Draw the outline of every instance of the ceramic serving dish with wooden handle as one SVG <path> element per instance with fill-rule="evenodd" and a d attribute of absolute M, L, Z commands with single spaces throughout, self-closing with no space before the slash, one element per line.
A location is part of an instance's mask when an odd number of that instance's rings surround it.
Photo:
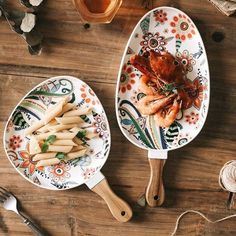
<path fill-rule="evenodd" d="M 77 78 L 69 76 L 53 77 L 36 86 L 22 99 L 14 109 L 8 120 L 4 134 L 4 145 L 7 156 L 14 167 L 21 176 L 35 185 L 40 187 L 52 190 L 65 190 L 73 188 L 85 183 L 91 190 L 95 192 L 103 198 L 107 204 L 112 214 L 118 221 L 123 222 L 129 221 L 132 216 L 132 211 L 128 204 L 114 193 L 111 189 L 106 179 L 100 171 L 107 159 L 109 154 L 111 143 L 111 138 L 109 124 L 103 107 L 98 98 L 91 88 L 85 83 Z M 66 163 L 62 162 L 54 166 L 42 167 L 37 167 L 35 162 L 30 155 L 28 150 L 29 140 L 24 134 L 25 129 L 38 120 L 41 120 L 45 112 L 50 105 L 55 103 L 57 98 L 70 95 L 70 103 L 74 103 L 77 107 L 82 108 L 93 107 L 91 114 L 83 117 L 84 122 L 93 128 L 94 132 L 97 133 L 96 137 L 86 142 L 89 151 L 84 156 L 70 161 Z"/>
<path fill-rule="evenodd" d="M 208 112 L 210 93 L 210 81 L 208 63 L 206 52 L 202 39 L 196 26 L 190 18 L 183 12 L 175 8 L 167 7 L 160 7 L 150 11 L 142 17 L 135 27 L 129 39 L 122 58 L 118 77 L 116 93 L 116 113 L 119 126 L 122 132 L 129 141 L 138 147 L 148 151 L 148 158 L 150 166 L 150 179 L 146 189 L 146 199 L 148 204 L 153 207 L 163 204 L 165 196 L 162 177 L 164 165 L 169 151 L 185 146 L 196 137 L 204 125 Z M 197 88 L 193 95 L 191 94 L 193 102 L 191 107 L 179 113 L 177 118 L 173 124 L 167 128 L 162 128 L 157 125 L 153 116 L 146 116 L 141 114 L 136 106 L 138 101 L 145 95 L 139 91 L 139 80 L 142 74 L 130 64 L 130 57 L 136 54 L 140 55 L 151 50 L 158 52 L 168 51 L 175 56 L 178 62 L 182 64 L 187 72 L 186 76 Z"/>

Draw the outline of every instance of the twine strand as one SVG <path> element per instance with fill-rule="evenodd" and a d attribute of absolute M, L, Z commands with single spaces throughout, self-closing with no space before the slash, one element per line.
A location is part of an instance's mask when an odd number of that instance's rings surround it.
<path fill-rule="evenodd" d="M 236 162 L 235 160 L 231 160 L 224 164 L 224 165 L 220 171 L 219 176 L 219 184 L 222 189 L 229 192 L 229 198 L 227 204 L 229 208 L 233 205 L 233 197 L 235 192 L 236 194 Z M 175 236 L 179 226 L 180 222 L 184 215 L 191 213 L 199 215 L 209 223 L 215 224 L 229 219 L 232 218 L 236 217 L 236 214 L 230 215 L 220 219 L 213 221 L 211 220 L 202 213 L 200 211 L 192 210 L 188 210 L 179 215 L 179 216 L 176 221 L 175 227 L 172 233 L 171 232 L 171 236 Z"/>

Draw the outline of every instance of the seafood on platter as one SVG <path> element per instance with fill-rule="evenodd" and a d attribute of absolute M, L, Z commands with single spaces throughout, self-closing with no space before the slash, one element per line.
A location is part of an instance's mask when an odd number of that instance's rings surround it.
<path fill-rule="evenodd" d="M 154 115 L 155 120 L 157 125 L 161 127 L 169 127 L 175 120 L 180 110 L 184 110 L 190 108 L 194 101 L 194 95 L 197 91 L 197 89 L 193 82 L 186 77 L 186 72 L 182 64 L 169 52 L 161 52 L 151 51 L 147 54 L 141 55 L 135 55 L 130 58 L 130 63 L 142 73 L 139 83 L 139 90 L 146 95 L 140 99 L 137 105 L 138 110 L 144 115 Z"/>

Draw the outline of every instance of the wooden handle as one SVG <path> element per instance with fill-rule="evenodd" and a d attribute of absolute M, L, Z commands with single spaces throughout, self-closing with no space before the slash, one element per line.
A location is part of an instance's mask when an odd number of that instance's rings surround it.
<path fill-rule="evenodd" d="M 150 169 L 150 178 L 146 191 L 146 200 L 149 206 L 154 207 L 162 205 L 163 201 L 164 203 L 165 194 L 162 177 L 164 164 L 165 164 L 165 160 L 161 159 L 149 159 Z"/>
<path fill-rule="evenodd" d="M 129 205 L 115 194 L 111 189 L 106 179 L 104 179 L 96 185 L 92 190 L 93 191 L 103 198 L 107 204 L 112 214 L 117 220 L 121 222 L 125 222 L 129 221 L 132 217 L 132 210 Z"/>

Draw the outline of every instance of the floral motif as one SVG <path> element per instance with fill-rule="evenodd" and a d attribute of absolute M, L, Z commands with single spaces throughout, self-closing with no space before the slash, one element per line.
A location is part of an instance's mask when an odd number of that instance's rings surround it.
<path fill-rule="evenodd" d="M 144 35 L 143 36 L 143 41 L 140 42 L 141 47 L 142 45 L 142 50 L 145 52 L 147 52 L 151 50 L 154 50 L 158 52 L 166 50 L 165 49 L 165 47 L 164 47 L 166 44 L 167 43 L 164 37 L 159 34 L 158 32 L 154 34 L 149 32 Z"/>
<path fill-rule="evenodd" d="M 178 136 L 174 137 L 174 139 L 172 143 L 172 146 L 177 147 L 181 146 L 188 142 L 188 141 L 192 139 L 188 133 L 184 134 L 179 134 Z"/>
<path fill-rule="evenodd" d="M 194 107 L 198 109 L 199 110 L 204 97 L 204 91 L 208 88 L 201 83 L 201 79 L 200 77 L 196 77 L 198 78 L 194 79 L 193 83 L 195 88 L 194 92 L 189 94 L 193 99 L 193 103 Z"/>
<path fill-rule="evenodd" d="M 49 177 L 55 182 L 64 182 L 68 177 L 69 179 L 71 175 L 70 174 L 68 171 L 69 171 L 71 167 L 70 166 L 70 165 L 63 163 L 59 163 L 58 165 L 52 166 L 49 167 L 49 173 L 50 171 Z"/>
<path fill-rule="evenodd" d="M 161 10 L 158 10 L 154 11 L 154 16 L 155 20 L 159 23 L 164 24 L 164 22 L 168 20 L 167 17 L 167 13 L 165 11 Z"/>
<path fill-rule="evenodd" d="M 135 84 L 135 80 L 134 79 L 135 75 L 133 67 L 129 65 L 125 64 L 122 69 L 122 71 L 120 79 L 120 90 L 123 94 L 124 93 L 128 90 L 131 90 L 133 84 Z"/>
<path fill-rule="evenodd" d="M 87 180 L 92 176 L 95 174 L 95 168 L 86 168 L 86 169 L 82 174 L 82 175 L 85 180 Z"/>
<path fill-rule="evenodd" d="M 102 138 L 107 138 L 108 136 L 108 131 L 105 118 L 103 115 L 98 114 L 97 113 L 94 117 L 95 122 L 94 120 L 93 125 L 95 128 L 95 133 L 99 134 L 99 137 Z"/>
<path fill-rule="evenodd" d="M 181 63 L 184 67 L 185 71 L 187 71 L 191 72 L 193 69 L 193 65 L 197 64 L 196 63 L 196 61 L 194 59 L 192 54 L 190 54 L 188 50 L 184 50 L 183 53 L 180 53 L 178 50 L 176 53 L 176 57 L 180 64 Z"/>
<path fill-rule="evenodd" d="M 9 142 L 10 140 L 9 146 L 11 149 L 16 150 L 16 149 L 21 147 L 21 144 L 23 140 L 21 139 L 20 135 L 14 135 L 10 138 Z"/>
<path fill-rule="evenodd" d="M 27 150 L 22 150 L 24 151 L 19 151 L 19 155 L 23 160 L 23 162 L 18 166 L 21 168 L 29 169 L 28 170 L 29 174 L 32 175 L 35 171 L 37 168 L 39 171 L 43 171 L 44 168 L 42 167 L 36 167 L 36 163 L 38 162 L 33 161 L 32 158 Z"/>
<path fill-rule="evenodd" d="M 99 104 L 99 102 L 96 98 L 95 100 L 95 95 L 93 91 L 84 84 L 83 84 L 80 89 L 81 93 L 81 97 L 84 99 L 85 103 L 89 104 L 90 102 L 93 105 L 97 104 L 95 103 Z"/>
<path fill-rule="evenodd" d="M 183 14 L 178 14 L 178 15 L 173 17 L 173 19 L 170 24 L 172 28 L 171 32 L 174 34 L 177 39 L 181 39 L 183 41 L 187 39 L 190 39 L 196 34 L 194 25 L 193 24 L 187 16 Z"/>
<path fill-rule="evenodd" d="M 133 90 L 133 95 L 131 96 L 131 100 L 135 106 L 136 104 L 137 106 L 138 101 L 138 97 L 139 91 L 135 90 Z"/>
<path fill-rule="evenodd" d="M 188 122 L 190 125 L 193 124 L 195 125 L 199 119 L 199 114 L 194 112 L 189 113 L 191 114 L 185 116 L 186 120 L 185 118 L 186 122 Z"/>

